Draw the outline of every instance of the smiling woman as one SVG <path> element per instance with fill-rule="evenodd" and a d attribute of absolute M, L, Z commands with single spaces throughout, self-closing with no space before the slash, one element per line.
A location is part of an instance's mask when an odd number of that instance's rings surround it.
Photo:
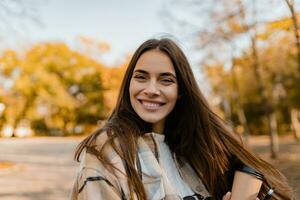
<path fill-rule="evenodd" d="M 173 109 L 177 101 L 178 95 L 178 88 L 176 76 L 174 67 L 171 60 L 166 54 L 158 50 L 150 50 L 152 51 L 145 52 L 139 59 L 137 63 L 130 82 L 129 92 L 130 94 L 130 101 L 132 106 L 134 110 L 139 116 L 143 120 L 148 123 L 152 123 L 152 131 L 158 133 L 163 134 L 163 131 L 166 117 Z"/>
<path fill-rule="evenodd" d="M 226 123 L 212 111 L 197 84 L 189 64 L 184 54 L 176 43 L 169 39 L 151 39 L 143 43 L 135 52 L 129 64 L 124 77 L 115 109 L 104 126 L 93 133 L 80 143 L 75 154 L 76 160 L 81 162 L 72 193 L 72 200 L 97 200 L 102 199 L 119 200 L 129 199 L 150 200 L 193 200 L 213 199 L 234 200 L 255 200 L 257 196 L 263 198 L 284 199 L 288 200 L 292 199 L 291 189 L 288 185 L 284 176 L 272 166 L 247 150 L 240 141 L 227 127 Z M 232 195 L 228 192 L 232 189 Z"/>

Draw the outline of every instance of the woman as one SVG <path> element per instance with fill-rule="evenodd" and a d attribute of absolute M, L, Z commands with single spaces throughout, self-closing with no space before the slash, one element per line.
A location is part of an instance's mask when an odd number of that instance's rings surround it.
<path fill-rule="evenodd" d="M 151 39 L 143 43 L 134 53 L 124 77 L 115 109 L 104 126 L 89 136 L 78 146 L 75 156 L 76 160 L 81 162 L 77 177 L 72 194 L 72 199 L 138 199 L 142 200 L 151 199 L 230 199 L 230 192 L 232 186 L 234 173 L 245 165 L 255 173 L 264 175 L 264 180 L 258 195 L 261 199 L 275 187 L 272 199 L 292 199 L 292 192 L 286 181 L 285 177 L 270 165 L 245 149 L 241 143 L 227 127 L 225 123 L 212 111 L 198 87 L 190 66 L 183 52 L 171 39 Z"/>

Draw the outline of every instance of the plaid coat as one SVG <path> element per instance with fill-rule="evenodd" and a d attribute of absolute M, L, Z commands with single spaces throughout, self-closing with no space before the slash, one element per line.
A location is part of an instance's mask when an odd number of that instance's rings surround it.
<path fill-rule="evenodd" d="M 122 200 L 129 199 L 129 191 L 127 182 L 126 173 L 122 159 L 118 155 L 109 145 L 105 145 L 104 153 L 111 162 L 117 169 L 113 173 L 106 168 L 96 157 L 96 156 L 84 150 L 81 155 L 80 160 L 80 164 L 72 191 L 71 196 L 71 200 Z M 137 168 L 141 173 L 142 182 L 144 186 L 147 195 L 147 199 L 152 200 L 179 200 L 181 199 L 174 188 L 168 183 L 166 175 L 162 168 L 161 168 L 155 155 L 156 146 L 159 153 L 159 145 L 157 145 L 152 133 L 148 133 L 138 139 L 138 154 Z M 198 197 L 198 199 L 204 199 L 210 196 L 200 179 L 188 163 L 178 163 L 175 156 L 174 159 L 180 174 L 184 181 L 188 184 Z M 107 134 L 100 134 L 96 141 L 97 147 L 102 147 L 107 139 Z"/>

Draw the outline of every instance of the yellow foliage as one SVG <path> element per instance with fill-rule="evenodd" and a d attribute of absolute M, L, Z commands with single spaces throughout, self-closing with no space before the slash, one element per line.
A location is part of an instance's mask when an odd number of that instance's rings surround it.
<path fill-rule="evenodd" d="M 291 29 L 292 25 L 293 25 L 292 22 L 291 18 L 285 18 L 271 22 L 267 25 L 268 29 L 268 30 L 272 30 L 273 31 L 277 29 L 282 30 L 286 30 L 286 31 L 290 29 Z"/>
<path fill-rule="evenodd" d="M 0 70 L 3 75 L 7 75 L 7 76 L 11 75 L 12 70 L 13 72 L 14 67 L 19 65 L 19 59 L 16 51 L 8 49 L 3 52 L 0 57 Z"/>
<path fill-rule="evenodd" d="M 244 28 L 243 24 L 240 23 L 233 19 L 232 19 L 228 21 L 228 26 L 231 32 L 236 33 L 241 33 L 245 32 L 245 28 Z"/>
<path fill-rule="evenodd" d="M 92 120 L 103 119 L 112 109 L 115 105 L 123 76 L 127 65 L 127 61 L 123 64 L 117 67 L 110 67 L 98 62 L 87 55 L 73 50 L 63 43 L 47 43 L 39 43 L 22 53 L 22 56 L 12 50 L 6 50 L 0 56 L 0 70 L 3 75 L 13 83 L 9 91 L 6 92 L 5 96 L 1 96 L 1 100 L 6 106 L 4 115 L 6 120 L 12 124 L 24 118 L 31 120 L 42 120 L 50 127 L 72 130 L 72 127 L 76 125 L 76 119 L 83 121 L 80 123 L 87 123 L 83 120 L 89 120 L 89 123 L 97 123 Z M 96 42 L 92 39 L 85 37 L 81 37 L 81 42 L 97 48 L 102 51 L 107 51 L 111 48 L 107 43 L 101 42 Z"/>
<path fill-rule="evenodd" d="M 110 67 L 104 68 L 103 69 L 102 74 L 102 78 L 104 89 L 105 87 L 104 96 L 104 100 L 106 107 L 108 111 L 111 111 L 115 105 L 117 100 L 117 98 L 121 84 L 126 68 L 127 65 L 125 64 L 118 67 L 114 67 L 108 68 Z"/>
<path fill-rule="evenodd" d="M 290 17 L 286 17 L 284 18 L 270 22 L 265 25 L 265 30 L 257 35 L 258 39 L 265 40 L 267 40 L 270 36 L 279 31 L 285 31 L 287 32 L 293 30 L 293 22 L 291 18 Z M 300 20 L 300 14 L 297 15 L 298 21 Z"/>

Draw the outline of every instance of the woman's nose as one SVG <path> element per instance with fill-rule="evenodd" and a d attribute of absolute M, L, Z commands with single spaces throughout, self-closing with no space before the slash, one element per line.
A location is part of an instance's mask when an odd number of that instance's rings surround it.
<path fill-rule="evenodd" d="M 149 82 L 149 83 L 146 88 L 145 87 L 144 93 L 149 96 L 160 95 L 160 90 L 157 86 L 156 83 L 153 82 Z"/>

